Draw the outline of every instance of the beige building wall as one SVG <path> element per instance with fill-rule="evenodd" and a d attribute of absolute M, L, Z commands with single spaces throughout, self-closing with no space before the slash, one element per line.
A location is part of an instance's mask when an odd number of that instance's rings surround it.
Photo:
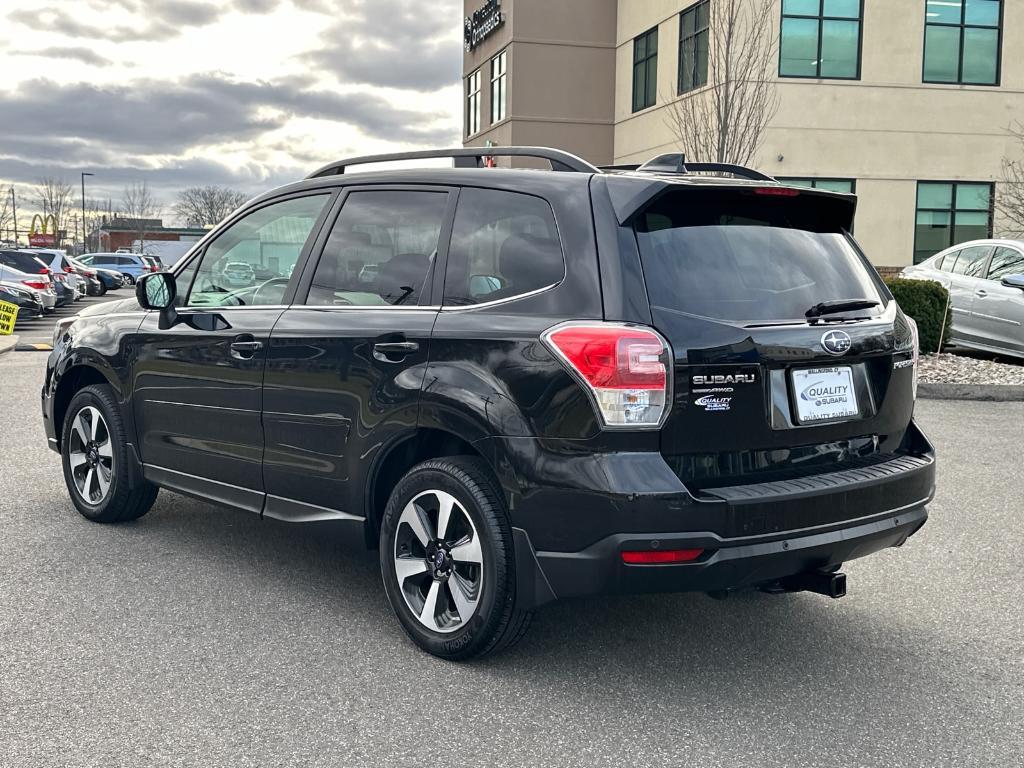
<path fill-rule="evenodd" d="M 1015 121 L 1024 121 L 1024 57 L 1015 54 L 1024 43 L 1024 2 L 1004 0 L 1000 87 L 921 84 L 926 0 L 865 0 L 860 81 L 776 78 L 780 107 L 764 135 L 755 166 L 774 176 L 855 179 L 859 203 L 855 234 L 875 263 L 896 266 L 912 262 L 918 181 L 997 181 L 1002 159 L 1020 151 L 1005 129 Z M 465 140 L 468 145 L 542 144 L 568 149 L 597 164 L 642 162 L 659 153 L 678 150 L 667 108 L 675 101 L 680 13 L 697 0 L 502 0 L 506 21 L 480 48 L 464 57 L 464 75 L 481 66 L 484 77 L 483 130 Z M 632 69 L 633 39 L 657 24 L 659 33 L 657 105 L 637 113 L 632 112 Z M 508 46 L 509 96 L 508 119 L 489 127 L 489 59 Z M 770 34 L 779 37 L 781 3 L 777 3 Z M 485 0 L 465 0 L 467 15 Z"/>
<path fill-rule="evenodd" d="M 1024 58 L 1015 53 L 1024 42 L 1024 3 L 1005 2 L 1000 87 L 922 84 L 925 0 L 865 0 L 861 79 L 856 81 L 777 78 L 780 109 L 766 131 L 755 167 L 777 177 L 855 178 L 859 203 L 856 227 L 857 238 L 875 263 L 896 266 L 910 263 L 913 256 L 917 181 L 998 181 L 1002 158 L 1021 151 L 1005 129 L 1015 121 L 1024 121 Z M 678 151 L 668 111 L 675 97 L 678 60 L 679 12 L 695 3 L 690 0 L 628 0 L 619 3 L 616 49 L 615 163 L 641 162 L 661 152 Z M 632 113 L 632 66 L 633 38 L 657 24 L 659 29 L 658 104 L 638 113 Z M 778 3 L 771 34 L 779 35 L 781 7 Z"/>
<path fill-rule="evenodd" d="M 464 78 L 480 67 L 484 93 L 481 131 L 465 138 L 466 146 L 484 146 L 488 140 L 499 146 L 541 144 L 566 149 L 597 163 L 610 163 L 613 155 L 613 129 L 614 91 L 608 86 L 614 79 L 617 0 L 502 0 L 505 23 L 473 51 L 464 53 Z M 504 49 L 508 51 L 508 98 L 506 119 L 491 126 L 490 60 Z M 484 0 L 465 0 L 465 16 L 482 5 Z M 515 165 L 530 165 L 529 161 L 516 161 Z"/>

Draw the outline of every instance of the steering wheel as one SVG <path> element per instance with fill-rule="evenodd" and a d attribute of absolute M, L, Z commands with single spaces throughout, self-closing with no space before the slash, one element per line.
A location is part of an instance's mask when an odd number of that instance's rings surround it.
<path fill-rule="evenodd" d="M 281 297 L 283 300 L 284 289 L 290 279 L 286 277 L 278 277 L 276 278 L 272 278 L 259 285 L 254 291 L 250 300 L 251 303 L 255 305 L 259 303 L 257 299 L 261 291 L 262 291 L 273 284 L 281 284 Z"/>

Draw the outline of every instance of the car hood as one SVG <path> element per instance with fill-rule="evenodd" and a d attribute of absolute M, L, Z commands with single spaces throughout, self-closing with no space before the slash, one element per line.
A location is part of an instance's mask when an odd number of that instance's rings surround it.
<path fill-rule="evenodd" d="M 79 317 L 96 317 L 108 314 L 130 312 L 140 312 L 144 311 L 134 297 L 97 304 L 82 309 L 78 314 Z"/>

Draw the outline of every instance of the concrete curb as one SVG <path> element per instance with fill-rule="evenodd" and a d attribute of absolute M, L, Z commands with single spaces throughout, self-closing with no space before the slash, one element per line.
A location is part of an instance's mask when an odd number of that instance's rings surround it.
<path fill-rule="evenodd" d="M 923 399 L 965 400 L 972 401 L 1003 402 L 1013 402 L 1024 401 L 1024 386 L 1016 385 L 989 385 L 945 383 L 920 383 L 918 389 L 918 396 Z"/>
<path fill-rule="evenodd" d="M 13 350 L 16 346 L 19 338 L 18 335 L 8 335 L 6 336 L 0 336 L 0 355 Z"/>

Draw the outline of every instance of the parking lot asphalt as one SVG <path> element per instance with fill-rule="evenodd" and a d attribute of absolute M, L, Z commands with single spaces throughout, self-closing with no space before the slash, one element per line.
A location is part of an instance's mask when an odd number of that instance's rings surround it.
<path fill-rule="evenodd" d="M 313 766 L 816 766 L 1021 766 L 1024 753 L 1024 599 L 1019 565 L 1024 545 L 1024 505 L 1021 492 L 1024 403 L 919 402 L 918 419 L 940 449 L 939 488 L 928 525 L 904 547 L 848 564 L 849 596 L 837 601 L 810 594 L 774 596 L 749 593 L 718 602 L 702 595 L 623 597 L 557 603 L 541 610 L 523 642 L 504 655 L 460 666 L 426 656 L 405 639 L 387 607 L 374 559 L 351 528 L 266 521 L 163 492 L 149 515 L 132 524 L 103 527 L 80 518 L 67 499 L 57 455 L 46 448 L 37 407 L 45 354 L 11 353 L 0 359 L 0 532 L 0 766 Z"/>
<path fill-rule="evenodd" d="M 18 335 L 18 346 L 23 351 L 28 351 L 27 347 L 38 345 L 48 348 L 51 344 L 54 325 L 58 319 L 73 315 L 90 305 L 125 298 L 129 298 L 133 295 L 134 287 L 128 287 L 107 292 L 104 296 L 96 297 L 86 297 L 69 305 L 57 308 L 53 313 L 39 317 L 32 317 L 20 312 L 13 332 Z"/>

